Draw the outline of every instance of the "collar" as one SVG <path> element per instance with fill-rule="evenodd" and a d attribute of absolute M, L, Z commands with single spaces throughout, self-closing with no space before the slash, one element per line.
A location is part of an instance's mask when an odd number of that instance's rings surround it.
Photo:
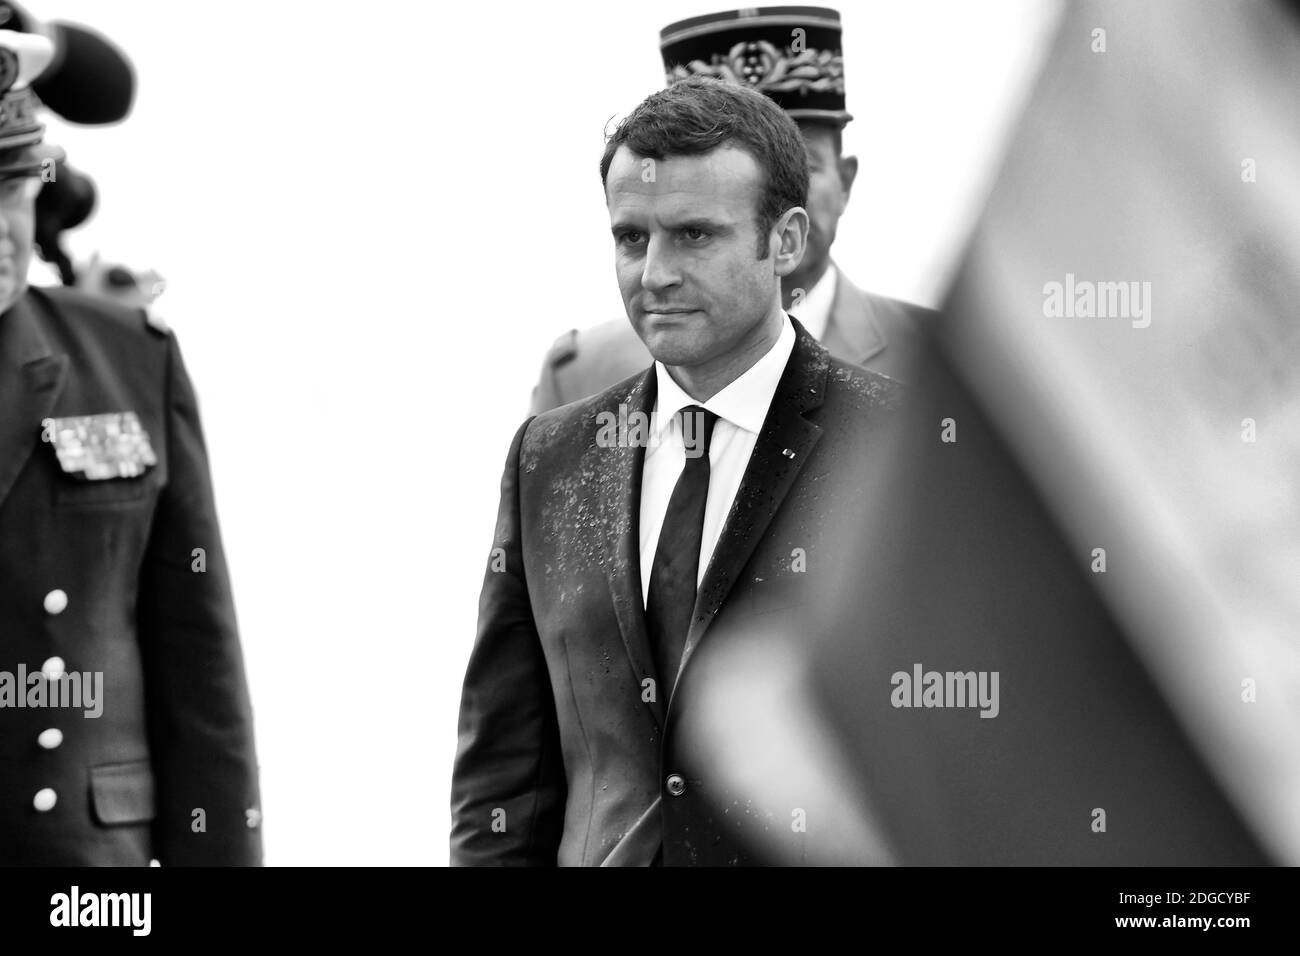
<path fill-rule="evenodd" d="M 0 317 L 0 366 L 16 369 L 32 362 L 52 357 L 54 352 L 43 330 L 32 301 L 33 292 L 29 287 Z"/>
<path fill-rule="evenodd" d="M 886 348 L 887 342 L 883 327 L 877 315 L 877 308 L 870 297 L 855 286 L 832 261 L 831 266 L 837 273 L 836 289 L 828 326 L 819 341 L 831 352 L 859 365 L 863 364 Z"/>
<path fill-rule="evenodd" d="M 803 296 L 796 310 L 798 318 L 808 332 L 819 341 L 823 341 L 829 324 L 838 284 L 838 270 L 833 263 L 828 263 L 821 278 Z"/>
<path fill-rule="evenodd" d="M 760 432 L 771 402 L 794 347 L 796 336 L 789 315 L 785 314 L 782 330 L 773 346 L 751 367 L 707 401 L 700 403 L 689 396 L 673 379 L 662 362 L 655 361 L 657 390 L 656 411 L 652 423 L 653 435 L 659 439 L 681 409 L 693 405 L 699 405 L 743 430 L 756 434 Z"/>

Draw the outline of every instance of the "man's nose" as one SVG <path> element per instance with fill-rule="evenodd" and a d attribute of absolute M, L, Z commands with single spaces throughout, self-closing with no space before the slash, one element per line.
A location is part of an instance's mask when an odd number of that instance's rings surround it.
<path fill-rule="evenodd" d="M 681 283 L 680 274 L 675 252 L 671 242 L 654 236 L 648 239 L 643 269 L 642 287 L 655 294 Z"/>

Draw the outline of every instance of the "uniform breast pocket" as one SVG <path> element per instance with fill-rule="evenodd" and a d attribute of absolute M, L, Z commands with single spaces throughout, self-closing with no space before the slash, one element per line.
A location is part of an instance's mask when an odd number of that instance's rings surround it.
<path fill-rule="evenodd" d="M 144 823 L 155 818 L 155 783 L 150 763 L 147 759 L 130 762 L 95 766 L 90 769 L 91 800 L 96 820 L 101 824 L 109 826 Z"/>
<path fill-rule="evenodd" d="M 65 475 L 60 475 L 56 478 L 54 503 L 56 507 L 66 509 L 130 508 L 149 500 L 157 482 L 148 473 L 139 477 L 92 480 L 78 480 Z"/>
<path fill-rule="evenodd" d="M 131 507 L 147 499 L 159 482 L 158 471 L 161 459 L 154 448 L 148 431 L 134 411 L 109 412 L 43 419 L 41 439 L 52 451 L 55 507 L 75 509 Z"/>

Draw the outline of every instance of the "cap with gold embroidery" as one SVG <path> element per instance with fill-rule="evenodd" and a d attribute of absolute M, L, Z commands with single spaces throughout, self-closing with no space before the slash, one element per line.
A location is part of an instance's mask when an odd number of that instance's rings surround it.
<path fill-rule="evenodd" d="M 43 143 L 44 126 L 36 116 L 41 102 L 29 85 L 49 64 L 54 54 L 53 44 L 45 36 L 0 29 L 0 178 L 33 175 L 64 156 L 61 149 Z"/>
<path fill-rule="evenodd" d="M 779 103 L 795 121 L 820 122 L 841 127 L 852 119 L 846 108 L 840 14 L 831 8 L 803 6 L 780 6 L 742 9 L 686 19 L 667 26 L 660 32 L 660 46 L 669 85 L 690 76 L 711 76 L 760 91 Z"/>

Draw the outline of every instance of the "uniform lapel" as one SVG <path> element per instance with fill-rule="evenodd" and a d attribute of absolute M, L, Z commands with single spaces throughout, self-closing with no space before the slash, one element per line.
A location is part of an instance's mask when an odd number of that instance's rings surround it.
<path fill-rule="evenodd" d="M 663 681 L 656 671 L 644 615 L 640 561 L 639 519 L 641 486 L 645 449 L 645 445 L 620 442 L 617 447 L 597 449 L 611 478 L 608 487 L 621 489 L 621 496 L 615 507 L 609 544 L 612 560 L 607 562 L 607 578 L 623 642 L 634 673 L 639 681 L 648 676 L 654 677 L 656 692 L 650 706 L 657 725 L 662 730 L 665 708 L 661 690 Z M 652 365 L 631 390 L 620 398 L 630 422 L 638 412 L 648 420 L 654 406 L 656 387 L 655 372 Z M 619 407 L 607 409 L 621 417 Z"/>
<path fill-rule="evenodd" d="M 42 333 L 28 295 L 24 294 L 0 319 L 0 504 L 4 501 L 37 445 L 42 431 L 41 422 L 49 415 L 62 388 L 68 362 L 67 355 L 55 355 Z"/>
<path fill-rule="evenodd" d="M 774 396 L 733 504 L 700 588 L 679 671 L 680 675 L 788 493 L 820 437 L 823 429 L 803 417 L 823 403 L 829 364 L 829 354 L 796 322 L 797 340 Z"/>
<path fill-rule="evenodd" d="M 822 343 L 834 355 L 859 364 L 863 364 L 884 350 L 888 344 L 883 330 L 873 316 L 872 309 L 866 297 L 835 265 L 837 272 L 835 296 Z"/>

